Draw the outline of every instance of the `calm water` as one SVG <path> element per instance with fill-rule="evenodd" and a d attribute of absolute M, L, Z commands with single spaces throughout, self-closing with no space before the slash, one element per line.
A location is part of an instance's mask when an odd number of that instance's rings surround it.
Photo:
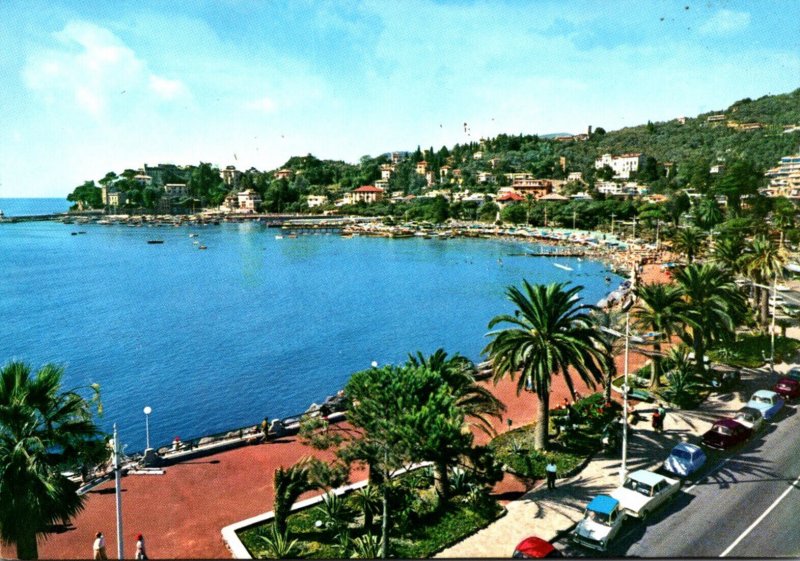
<path fill-rule="evenodd" d="M 25 216 L 59 213 L 67 212 L 72 204 L 64 198 L 0 198 L 0 209 L 6 217 L 17 216 Z"/>
<path fill-rule="evenodd" d="M 115 421 L 130 451 L 144 448 L 144 405 L 153 407 L 150 423 L 152 444 L 164 445 L 177 435 L 184 439 L 259 422 L 266 414 L 271 418 L 298 413 L 344 386 L 351 372 L 368 367 L 374 359 L 381 364 L 403 362 L 409 352 L 420 350 L 427 354 L 440 347 L 479 360 L 490 318 L 512 308 L 503 295 L 505 287 L 526 278 L 532 282 L 571 281 L 585 285 L 585 300 L 594 303 L 608 292 L 603 264 L 573 259 L 557 260 L 574 268 L 571 273 L 553 266 L 553 260 L 508 255 L 530 247 L 522 243 L 487 240 L 447 240 L 352 238 L 319 235 L 275 240 L 276 231 L 257 224 L 229 224 L 194 228 L 73 225 L 40 222 L 0 225 L 0 362 L 18 358 L 38 366 L 49 361 L 65 364 L 67 387 L 100 382 L 105 410 L 101 425 L 108 430 Z M 196 231 L 208 250 L 198 251 L 188 233 Z M 151 238 L 164 239 L 164 245 L 147 245 Z M 69 235 L 80 228 L 86 235 Z"/>

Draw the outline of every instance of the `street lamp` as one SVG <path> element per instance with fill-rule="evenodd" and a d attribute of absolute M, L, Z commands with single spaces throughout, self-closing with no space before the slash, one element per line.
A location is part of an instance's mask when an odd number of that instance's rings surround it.
<path fill-rule="evenodd" d="M 146 450 L 150 450 L 149 422 L 149 416 L 152 412 L 152 408 L 149 406 L 145 406 L 143 410 L 145 415 L 146 423 Z"/>

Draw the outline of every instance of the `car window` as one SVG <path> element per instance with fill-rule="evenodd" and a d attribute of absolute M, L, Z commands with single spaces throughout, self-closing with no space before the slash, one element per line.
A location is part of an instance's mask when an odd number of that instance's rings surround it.
<path fill-rule="evenodd" d="M 586 518 L 601 524 L 609 524 L 609 516 L 605 514 L 590 510 L 586 510 Z"/>
<path fill-rule="evenodd" d="M 730 427 L 725 426 L 721 425 L 716 425 L 714 431 L 720 434 L 727 435 L 732 435 L 733 433 Z"/>
<path fill-rule="evenodd" d="M 691 456 L 687 451 L 680 449 L 676 449 L 678 450 L 673 450 L 672 455 L 677 458 L 687 460 L 691 460 Z"/>

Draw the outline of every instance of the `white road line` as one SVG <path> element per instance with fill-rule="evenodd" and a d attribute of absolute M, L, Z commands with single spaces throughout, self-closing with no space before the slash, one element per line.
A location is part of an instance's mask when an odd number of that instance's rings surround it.
<path fill-rule="evenodd" d="M 720 557 L 724 557 L 762 521 L 795 487 L 795 486 L 800 480 L 800 476 L 799 476 L 764 513 L 755 520 L 753 524 L 749 527 L 724 551 L 720 555 Z"/>
<path fill-rule="evenodd" d="M 726 463 L 730 461 L 733 457 L 732 456 L 725 459 L 721 462 L 717 466 L 707 473 L 699 480 L 695 483 L 683 491 L 688 492 L 694 488 L 702 481 L 723 467 Z"/>

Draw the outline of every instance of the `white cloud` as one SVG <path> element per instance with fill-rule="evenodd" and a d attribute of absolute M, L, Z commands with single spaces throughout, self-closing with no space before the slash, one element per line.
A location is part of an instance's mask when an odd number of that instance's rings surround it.
<path fill-rule="evenodd" d="M 264 97 L 259 99 L 251 101 L 245 104 L 245 107 L 249 109 L 261 111 L 268 113 L 273 112 L 276 108 L 276 104 L 270 97 Z"/>
<path fill-rule="evenodd" d="M 172 80 L 164 78 L 151 74 L 149 77 L 149 88 L 158 96 L 163 99 L 170 100 L 174 99 L 186 93 L 186 89 L 183 83 L 179 80 Z"/>
<path fill-rule="evenodd" d="M 714 14 L 710 19 L 699 28 L 700 33 L 710 36 L 726 36 L 735 34 L 742 31 L 747 28 L 750 23 L 751 17 L 749 13 L 745 12 L 739 12 L 723 9 Z"/>

